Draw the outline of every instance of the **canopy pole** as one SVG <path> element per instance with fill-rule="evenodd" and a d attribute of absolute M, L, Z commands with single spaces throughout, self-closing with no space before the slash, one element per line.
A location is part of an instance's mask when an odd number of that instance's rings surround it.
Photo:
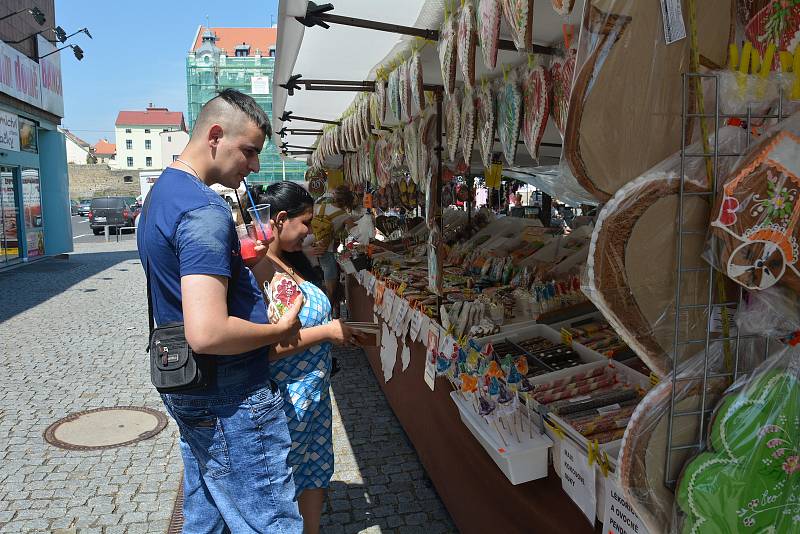
<path fill-rule="evenodd" d="M 299 22 L 308 27 L 320 26 L 324 28 L 329 28 L 329 23 L 362 28 L 418 37 L 432 41 L 439 41 L 439 31 L 434 29 L 428 29 L 392 24 L 379 21 L 336 15 L 328 12 L 334 9 L 333 5 L 329 3 L 318 6 L 315 2 L 309 0 L 306 17 L 295 17 Z M 530 49 L 524 52 L 557 56 L 564 54 L 556 48 L 533 44 Z M 499 50 L 518 51 L 513 41 L 500 39 L 498 45 Z"/>
<path fill-rule="evenodd" d="M 444 150 L 442 144 L 443 122 L 443 90 L 435 90 L 436 114 L 436 144 L 435 151 L 437 155 L 437 168 L 434 187 L 433 188 L 434 218 L 435 224 L 439 231 L 440 235 L 443 235 L 442 218 L 441 195 L 443 171 L 443 154 Z M 437 291 L 437 298 L 436 317 L 441 321 L 440 311 L 442 306 L 442 295 Z M 439 260 L 438 256 L 440 249 L 437 242 L 437 264 Z M 441 271 L 438 274 L 440 281 L 442 276 Z"/>

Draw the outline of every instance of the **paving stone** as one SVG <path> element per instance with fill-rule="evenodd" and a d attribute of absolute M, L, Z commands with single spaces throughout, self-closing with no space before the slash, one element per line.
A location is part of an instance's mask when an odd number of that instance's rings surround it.
<path fill-rule="evenodd" d="M 172 421 L 157 437 L 121 448 L 80 452 L 62 450 L 43 442 L 43 431 L 53 422 L 74 412 L 106 406 L 148 406 L 164 412 L 162 402 L 150 383 L 141 345 L 147 336 L 145 281 L 133 238 L 121 242 L 78 245 L 68 260 L 45 260 L 0 274 L 0 320 L 5 334 L 0 340 L 0 434 L 6 438 L 0 442 L 0 529 L 4 532 L 41 532 L 66 534 L 143 532 L 157 534 L 165 533 L 182 471 L 177 428 Z M 430 534 L 456 530 L 425 474 L 418 457 L 381 392 L 362 350 L 334 349 L 343 371 L 332 378 L 333 428 L 336 471 L 326 501 L 322 521 L 324 533 L 390 532 L 431 525 Z M 107 301 L 115 306 L 103 306 L 103 315 L 89 312 Z M 35 359 L 24 347 L 38 347 Z M 399 511 L 404 502 L 408 512 Z"/>

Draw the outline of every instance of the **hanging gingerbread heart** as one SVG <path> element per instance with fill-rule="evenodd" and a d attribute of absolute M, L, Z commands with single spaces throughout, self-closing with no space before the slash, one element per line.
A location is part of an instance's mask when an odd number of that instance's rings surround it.
<path fill-rule="evenodd" d="M 400 101 L 400 89 L 399 68 L 395 68 L 389 75 L 387 89 L 387 97 L 390 111 L 392 115 L 392 119 L 397 121 L 401 120 Z"/>
<path fill-rule="evenodd" d="M 569 50 L 564 58 L 554 58 L 550 70 L 550 75 L 552 86 L 552 98 L 551 109 L 553 118 L 556 126 L 563 137 L 565 132 L 568 115 L 569 103 L 572 87 L 575 68 L 575 62 L 576 54 L 574 50 Z"/>
<path fill-rule="evenodd" d="M 488 69 L 493 70 L 496 66 L 500 30 L 502 13 L 502 7 L 499 0 L 477 0 L 477 12 L 476 23 L 478 39 L 482 53 L 484 64 Z"/>
<path fill-rule="evenodd" d="M 408 121 L 412 115 L 411 102 L 411 83 L 409 73 L 409 65 L 408 61 L 404 61 L 397 70 L 399 70 L 400 88 L 400 99 L 401 119 L 404 121 Z"/>
<path fill-rule="evenodd" d="M 475 57 L 476 45 L 475 8 L 472 0 L 465 0 L 459 14 L 458 38 L 457 42 L 458 46 L 458 58 L 466 85 L 470 87 L 474 86 L 475 76 Z"/>
<path fill-rule="evenodd" d="M 419 182 L 419 161 L 420 157 L 419 136 L 419 124 L 417 120 L 404 127 L 404 141 L 406 152 L 406 163 L 412 178 L 415 182 Z"/>
<path fill-rule="evenodd" d="M 570 14 L 574 6 L 574 0 L 552 0 L 552 6 L 556 13 L 562 16 L 566 16 Z"/>
<path fill-rule="evenodd" d="M 451 95 L 455 89 L 456 73 L 456 64 L 457 60 L 456 56 L 457 20 L 455 15 L 446 15 L 440 33 L 438 46 L 438 50 L 444 90 L 447 95 Z"/>
<path fill-rule="evenodd" d="M 515 160 L 517 145 L 519 139 L 522 96 L 517 86 L 515 75 L 512 71 L 507 80 L 502 86 L 498 95 L 498 129 L 499 137 L 505 160 L 508 165 L 513 165 Z"/>
<path fill-rule="evenodd" d="M 491 165 L 491 161 L 496 129 L 495 100 L 493 91 L 489 84 L 485 84 L 478 90 L 477 106 L 477 134 L 479 141 L 479 148 L 481 159 L 486 169 Z"/>
<path fill-rule="evenodd" d="M 362 134 L 362 145 L 368 140 L 371 134 L 370 117 L 370 99 L 367 97 L 361 99 L 360 106 L 360 111 Z"/>
<path fill-rule="evenodd" d="M 386 85 L 386 81 L 383 76 L 379 75 L 375 79 L 376 113 L 377 120 L 375 124 L 382 124 L 386 119 L 387 96 Z"/>
<path fill-rule="evenodd" d="M 425 106 L 424 86 L 422 65 L 419 51 L 415 51 L 410 59 L 409 68 L 409 72 L 411 88 L 411 95 L 412 107 L 414 112 L 412 115 L 415 117 L 420 115 Z"/>
<path fill-rule="evenodd" d="M 502 0 L 503 13 L 506 20 L 511 29 L 512 39 L 517 49 L 521 51 L 526 51 L 530 49 L 532 44 L 533 10 L 533 0 Z"/>
<path fill-rule="evenodd" d="M 446 133 L 447 153 L 451 162 L 455 162 L 460 136 L 460 116 L 461 98 L 460 91 L 456 91 L 450 97 L 447 104 L 445 113 L 446 125 Z"/>
<path fill-rule="evenodd" d="M 550 108 L 551 90 L 549 72 L 541 65 L 527 70 L 522 85 L 524 103 L 523 104 L 523 118 L 522 133 L 524 142 L 531 156 L 538 160 L 539 146 L 547 124 Z"/>
<path fill-rule="evenodd" d="M 474 95 L 470 88 L 466 88 L 464 94 L 464 98 L 462 102 L 461 113 L 461 137 L 464 160 L 468 166 L 471 161 L 475 137 L 476 119 L 476 111 Z"/>

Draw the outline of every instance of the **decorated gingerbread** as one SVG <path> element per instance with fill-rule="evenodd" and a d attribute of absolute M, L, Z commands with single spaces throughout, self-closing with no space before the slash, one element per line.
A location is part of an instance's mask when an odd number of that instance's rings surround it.
<path fill-rule="evenodd" d="M 733 280 L 748 289 L 761 290 L 779 284 L 800 292 L 800 271 L 798 267 L 798 222 L 800 207 L 797 202 L 800 189 L 800 137 L 784 129 L 774 134 L 761 143 L 730 176 L 723 187 L 723 193 L 718 200 L 712 225 L 712 234 L 714 238 L 713 254 L 716 265 Z"/>
<path fill-rule="evenodd" d="M 795 350 L 783 356 L 790 362 L 787 368 L 775 368 L 773 359 L 767 362 L 768 370 L 757 374 L 746 386 L 725 396 L 718 407 L 711 427 L 707 452 L 702 453 L 687 464 L 676 491 L 676 499 L 680 509 L 685 514 L 680 531 L 684 533 L 753 532 L 792 533 L 800 532 L 800 381 L 797 354 Z"/>

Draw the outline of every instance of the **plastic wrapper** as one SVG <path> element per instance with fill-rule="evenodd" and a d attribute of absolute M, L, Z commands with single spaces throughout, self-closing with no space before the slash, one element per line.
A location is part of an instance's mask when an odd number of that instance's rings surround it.
<path fill-rule="evenodd" d="M 750 290 L 762 290 L 772 287 L 785 287 L 795 292 L 800 292 L 800 254 L 798 247 L 800 208 L 800 127 L 800 112 L 776 126 L 762 136 L 762 140 L 751 148 L 731 172 L 726 173 L 713 211 L 707 259 L 719 270 L 735 282 Z"/>
<path fill-rule="evenodd" d="M 516 71 L 512 71 L 502 82 L 496 94 L 497 100 L 497 130 L 505 161 L 510 166 L 514 165 L 520 132 L 522 105 L 522 94 L 519 88 Z"/>
<path fill-rule="evenodd" d="M 735 314 L 735 323 L 741 335 L 760 335 L 777 339 L 790 337 L 800 330 L 800 304 L 794 291 L 783 288 L 774 287 L 761 291 L 745 292 Z"/>
<path fill-rule="evenodd" d="M 686 447 L 699 443 L 700 419 L 697 415 L 676 416 L 672 421 L 672 438 L 670 442 L 671 402 L 674 388 L 676 414 L 701 411 L 705 397 L 705 408 L 713 407 L 730 383 L 723 378 L 709 378 L 704 390 L 702 377 L 707 364 L 710 376 L 725 371 L 724 343 L 712 341 L 708 354 L 700 353 L 683 363 L 677 371 L 678 380 L 674 383 L 669 377 L 651 389 L 637 406 L 625 431 L 618 459 L 618 470 L 621 488 L 627 502 L 631 505 L 650 533 L 654 534 L 668 531 L 673 517 L 674 493 L 665 486 L 665 480 L 676 480 L 694 450 Z M 763 340 L 742 340 L 740 348 L 741 369 L 753 369 L 764 353 Z M 670 456 L 670 472 L 665 476 L 668 448 Z M 712 530 L 711 532 L 739 532 L 736 530 Z"/>
<path fill-rule="evenodd" d="M 677 521 L 673 525 L 673 532 L 687 533 L 752 532 L 793 533 L 800 532 L 800 347 L 782 347 L 754 372 L 727 390 L 716 406 L 708 428 L 704 451 L 686 463 L 677 484 L 675 495 Z"/>
<path fill-rule="evenodd" d="M 680 196 L 680 157 L 677 153 L 620 189 L 604 206 L 598 215 L 591 239 L 583 286 L 583 290 L 622 338 L 656 375 L 663 377 L 671 372 L 676 354 L 674 345 L 677 284 L 678 213 Z M 696 306 L 682 310 L 678 329 L 679 341 L 704 339 L 707 319 L 703 305 L 707 304 L 709 279 L 702 257 L 710 207 L 705 197 L 686 195 L 683 201 L 683 229 L 686 233 L 682 237 L 682 268 L 697 270 L 683 273 L 680 294 L 680 306 Z M 685 191 L 689 193 L 706 191 L 706 166 L 701 158 L 686 159 L 685 166 Z M 720 151 L 737 150 L 743 141 L 740 128 L 722 128 L 719 138 Z M 677 360 L 685 360 L 700 348 L 699 344 L 679 345 Z M 701 151 L 700 142 L 687 148 L 694 153 Z M 722 170 L 729 164 L 724 158 L 718 162 Z"/>
<path fill-rule="evenodd" d="M 598 201 L 578 183 L 571 171 L 566 164 L 556 165 L 531 167 L 512 167 L 504 168 L 503 177 L 511 178 L 525 182 L 539 189 L 569 205 L 576 206 L 583 204 L 596 205 Z"/>
<path fill-rule="evenodd" d="M 657 163 L 680 149 L 682 124 L 681 109 L 683 85 L 681 74 L 689 71 L 689 37 L 666 44 L 661 2 L 633 0 L 587 0 L 579 39 L 574 82 L 571 92 L 564 144 L 565 157 L 580 184 L 601 201 L 607 201 L 621 188 Z M 732 1 L 697 1 L 699 54 L 717 65 L 725 65 L 734 27 L 734 7 Z"/>

